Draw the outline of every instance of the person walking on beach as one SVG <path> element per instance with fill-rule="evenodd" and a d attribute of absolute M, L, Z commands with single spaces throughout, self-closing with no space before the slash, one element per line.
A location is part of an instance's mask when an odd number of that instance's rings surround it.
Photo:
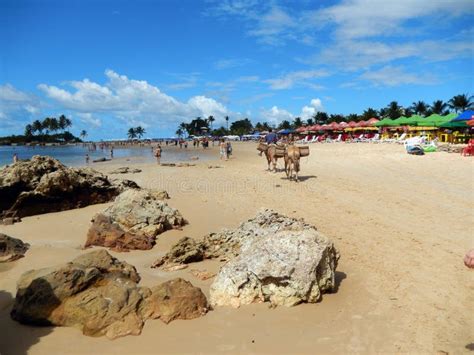
<path fill-rule="evenodd" d="M 161 157 L 161 148 L 160 144 L 158 144 L 155 150 L 155 156 L 157 160 L 158 165 L 162 164 L 160 163 Z"/>
<path fill-rule="evenodd" d="M 14 164 L 18 162 L 18 157 L 17 153 L 14 153 L 13 156 L 13 162 Z"/>
<path fill-rule="evenodd" d="M 220 159 L 223 160 L 225 159 L 226 161 L 228 160 L 227 149 L 227 145 L 224 139 L 222 137 L 220 144 L 219 143 L 220 151 Z"/>
<path fill-rule="evenodd" d="M 227 141 L 226 144 L 226 148 L 227 158 L 229 158 L 232 154 L 232 146 L 230 141 Z"/>

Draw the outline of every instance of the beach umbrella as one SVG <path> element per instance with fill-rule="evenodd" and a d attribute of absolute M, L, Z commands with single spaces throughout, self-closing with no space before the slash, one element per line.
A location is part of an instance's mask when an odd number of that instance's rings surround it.
<path fill-rule="evenodd" d="M 321 130 L 331 130 L 331 128 L 328 124 L 324 124 L 321 126 Z"/>
<path fill-rule="evenodd" d="M 465 128 L 469 127 L 466 122 L 468 122 L 464 120 L 460 121 L 456 121 L 452 120 L 448 122 L 446 122 L 441 124 L 440 127 L 445 128 Z"/>
<path fill-rule="evenodd" d="M 339 124 L 336 122 L 332 122 L 328 125 L 332 128 L 331 129 L 335 130 L 339 130 L 340 128 Z"/>
<path fill-rule="evenodd" d="M 344 121 L 339 123 L 339 127 L 342 129 L 344 129 L 348 127 L 349 127 L 348 123 Z"/>
<path fill-rule="evenodd" d="M 283 129 L 279 131 L 276 133 L 283 134 L 289 134 L 294 132 L 294 130 L 290 129 Z"/>
<path fill-rule="evenodd" d="M 466 111 L 465 111 L 453 119 L 453 121 L 467 121 L 473 119 L 474 119 L 474 111 L 472 110 L 468 110 Z"/>
<path fill-rule="evenodd" d="M 466 121 L 466 124 L 470 126 L 474 126 L 474 119 L 470 119 L 472 120 Z"/>
<path fill-rule="evenodd" d="M 366 122 L 362 120 L 362 121 L 357 122 L 356 127 L 365 127 L 367 126 L 367 122 Z"/>
<path fill-rule="evenodd" d="M 397 124 L 394 124 L 394 120 L 393 120 L 389 118 L 385 118 L 380 121 L 374 124 L 374 126 L 379 127 L 395 126 Z"/>
<path fill-rule="evenodd" d="M 299 133 L 305 132 L 308 131 L 308 127 L 302 126 L 300 127 L 298 127 L 295 131 Z"/>
<path fill-rule="evenodd" d="M 349 127 L 354 128 L 357 126 L 357 122 L 353 121 L 351 121 L 348 123 Z"/>
<path fill-rule="evenodd" d="M 367 121 L 366 121 L 368 125 L 372 126 L 376 124 L 375 123 L 379 122 L 380 121 L 376 118 L 371 118 Z"/>

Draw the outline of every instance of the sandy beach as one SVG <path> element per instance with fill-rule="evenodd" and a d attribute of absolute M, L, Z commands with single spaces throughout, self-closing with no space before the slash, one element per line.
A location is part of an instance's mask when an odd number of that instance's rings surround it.
<path fill-rule="evenodd" d="M 178 209 L 190 223 L 182 229 L 161 233 L 153 250 L 111 254 L 135 266 L 142 277 L 141 285 L 150 286 L 179 276 L 200 287 L 208 297 L 211 280 L 202 281 L 190 274 L 191 269 L 218 271 L 219 261 L 203 261 L 181 271 L 169 272 L 150 268 L 151 264 L 183 236 L 199 238 L 210 232 L 237 225 L 255 214 L 263 206 L 287 215 L 304 219 L 333 241 L 341 254 L 337 275 L 339 284 L 337 292 L 324 295 L 320 303 L 270 309 L 266 303 L 238 308 L 220 307 L 195 320 L 175 321 L 167 325 L 158 320 L 147 322 L 140 336 L 129 336 L 112 341 L 84 336 L 78 329 L 62 327 L 31 327 L 18 324 L 9 317 L 18 278 L 24 271 L 61 264 L 85 252 L 82 248 L 92 217 L 108 205 L 95 205 L 80 209 L 23 218 L 22 222 L 9 226 L 0 225 L 0 232 L 23 240 L 32 246 L 23 259 L 0 266 L 0 354 L 76 354 L 225 353 L 431 353 L 439 352 L 462 353 L 474 350 L 474 320 L 472 313 L 474 302 L 474 272 L 463 265 L 463 255 L 474 246 L 474 162 L 472 158 L 442 152 L 410 157 L 400 144 L 312 144 L 310 157 L 301 159 L 300 183 L 288 181 L 283 171 L 278 173 L 267 172 L 265 159 L 257 155 L 255 143 L 233 143 L 234 154 L 229 161 L 218 161 L 218 147 L 210 147 L 217 160 L 195 161 L 196 167 L 162 167 L 137 160 L 120 160 L 93 165 L 96 170 L 106 173 L 121 165 L 142 168 L 142 173 L 113 176 L 135 180 L 141 187 L 165 189 L 170 195 L 169 205 Z"/>

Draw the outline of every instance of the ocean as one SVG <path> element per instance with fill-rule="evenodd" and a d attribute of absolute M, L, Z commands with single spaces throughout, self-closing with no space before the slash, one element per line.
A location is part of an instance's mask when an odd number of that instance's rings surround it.
<path fill-rule="evenodd" d="M 19 159 L 28 159 L 35 155 L 46 155 L 57 159 L 67 166 L 78 166 L 85 165 L 85 155 L 89 154 L 91 163 L 93 159 L 109 158 L 109 149 L 100 150 L 99 148 L 95 151 L 89 152 L 87 148 L 80 145 L 72 145 L 70 146 L 46 146 L 42 147 L 16 146 L 0 146 L 0 167 L 12 163 L 13 159 L 13 154 L 16 153 Z M 179 149 L 163 147 L 161 162 L 187 161 L 193 156 L 199 156 L 199 160 L 205 160 L 208 154 L 202 154 L 202 149 L 195 149 L 191 148 L 185 149 Z M 134 147 L 132 148 L 114 147 L 114 158 L 125 158 L 140 157 L 140 162 L 155 162 L 156 160 L 152 154 L 150 147 Z"/>

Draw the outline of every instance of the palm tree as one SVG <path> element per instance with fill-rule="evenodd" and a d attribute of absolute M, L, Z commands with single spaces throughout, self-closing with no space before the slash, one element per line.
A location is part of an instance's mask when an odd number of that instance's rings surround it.
<path fill-rule="evenodd" d="M 39 132 L 37 133 L 42 134 L 43 129 L 43 125 L 42 125 L 41 121 L 37 120 L 35 120 L 32 125 L 33 132 Z"/>
<path fill-rule="evenodd" d="M 178 137 L 181 137 L 182 136 L 184 132 L 183 133 L 183 129 L 179 128 L 178 128 L 176 132 L 175 132 Z"/>
<path fill-rule="evenodd" d="M 298 128 L 302 126 L 303 126 L 303 122 L 300 117 L 296 117 L 293 122 L 293 126 L 294 128 Z"/>
<path fill-rule="evenodd" d="M 31 124 L 27 124 L 25 127 L 24 135 L 28 137 L 32 136 L 33 134 L 33 128 Z"/>
<path fill-rule="evenodd" d="M 447 110 L 448 104 L 443 102 L 442 100 L 437 100 L 435 101 L 434 101 L 430 108 L 431 112 L 435 114 L 442 115 L 447 115 L 449 112 L 449 110 Z"/>
<path fill-rule="evenodd" d="M 455 110 L 456 113 L 467 110 L 473 107 L 473 101 L 472 103 L 473 98 L 471 95 L 470 97 L 466 94 L 460 94 L 462 95 L 457 95 L 452 98 L 449 102 L 449 107 Z"/>
<path fill-rule="evenodd" d="M 137 135 L 136 134 L 135 128 L 130 128 L 127 133 L 129 139 L 131 140 L 135 138 L 136 138 Z"/>
<path fill-rule="evenodd" d="M 393 101 L 388 105 L 386 114 L 392 119 L 395 119 L 400 117 L 402 115 L 403 109 L 398 103 L 397 101 Z"/>
<path fill-rule="evenodd" d="M 229 129 L 229 116 L 225 116 L 226 124 L 227 128 L 227 132 Z"/>
<path fill-rule="evenodd" d="M 356 121 L 356 122 L 361 120 L 362 118 L 363 117 L 356 114 L 353 113 L 346 116 L 347 117 L 347 121 Z"/>
<path fill-rule="evenodd" d="M 369 120 L 371 118 L 379 118 L 378 111 L 370 107 L 365 110 L 364 111 L 362 115 L 364 120 Z"/>
<path fill-rule="evenodd" d="M 135 131 L 136 137 L 137 135 L 140 140 L 141 138 L 146 132 L 146 131 L 143 127 L 139 126 L 135 128 Z"/>
<path fill-rule="evenodd" d="M 53 120 L 49 117 L 46 117 L 42 122 L 42 127 L 45 131 L 46 129 L 46 133 L 48 136 L 50 129 L 51 131 L 51 120 Z"/>
<path fill-rule="evenodd" d="M 426 115 L 426 114 L 428 110 L 428 106 L 425 102 L 421 101 L 416 101 L 418 102 L 413 102 L 412 106 L 410 108 L 415 114 L 420 115 Z"/>
<path fill-rule="evenodd" d="M 50 129 L 52 132 L 56 132 L 59 128 L 59 124 L 58 119 L 53 117 L 52 119 L 51 117 L 50 124 Z"/>
<path fill-rule="evenodd" d="M 208 118 L 208 121 L 210 125 L 211 131 L 212 129 L 212 125 L 215 120 L 215 119 L 211 114 Z"/>
<path fill-rule="evenodd" d="M 80 133 L 80 136 L 83 141 L 84 139 L 88 134 L 86 130 L 82 130 Z"/>
<path fill-rule="evenodd" d="M 310 118 L 306 120 L 306 124 L 309 126 L 315 125 L 314 124 L 314 120 L 311 118 Z"/>
<path fill-rule="evenodd" d="M 187 124 L 183 122 L 179 125 L 179 130 L 180 128 L 181 132 L 182 135 L 186 133 L 187 131 L 189 135 L 188 125 L 189 124 Z"/>

